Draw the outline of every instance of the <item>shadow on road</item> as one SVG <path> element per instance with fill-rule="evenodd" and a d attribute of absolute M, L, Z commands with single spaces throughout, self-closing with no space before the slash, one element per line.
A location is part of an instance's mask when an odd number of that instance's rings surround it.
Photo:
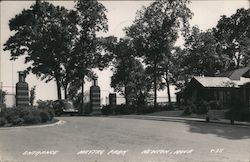
<path fill-rule="evenodd" d="M 221 124 L 207 123 L 199 123 L 189 122 L 185 122 L 189 127 L 189 131 L 194 133 L 207 134 L 213 134 L 219 137 L 235 140 L 242 139 L 249 139 L 250 137 L 250 131 L 249 127 L 243 127 L 228 125 Z"/>

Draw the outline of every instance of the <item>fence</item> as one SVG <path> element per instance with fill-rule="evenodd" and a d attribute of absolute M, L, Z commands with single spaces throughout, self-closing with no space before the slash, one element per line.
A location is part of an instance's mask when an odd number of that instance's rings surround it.
<path fill-rule="evenodd" d="M 14 102 L 16 102 L 15 95 L 16 94 L 8 93 L 5 95 L 5 103 L 7 107 L 11 107 L 15 106 L 16 103 Z"/>
<path fill-rule="evenodd" d="M 157 103 L 160 105 L 164 105 L 168 104 L 169 100 L 168 102 L 168 97 L 166 96 L 159 96 L 161 97 L 157 97 Z M 122 96 L 117 96 L 117 103 L 118 105 L 126 103 L 125 102 L 125 98 Z M 171 102 L 176 102 L 176 97 L 171 97 Z M 152 101 L 149 103 L 153 104 L 153 98 L 149 99 Z M 106 105 L 109 104 L 107 100 Z"/>
<path fill-rule="evenodd" d="M 15 106 L 16 102 L 15 104 L 16 101 L 15 96 L 15 86 L 9 86 L 3 85 L 0 81 L 0 89 L 6 92 L 5 97 L 5 99 L 4 103 L 5 103 L 7 107 L 11 107 Z M 0 97 L 2 97 L 2 94 L 0 94 L 1 95 Z"/>

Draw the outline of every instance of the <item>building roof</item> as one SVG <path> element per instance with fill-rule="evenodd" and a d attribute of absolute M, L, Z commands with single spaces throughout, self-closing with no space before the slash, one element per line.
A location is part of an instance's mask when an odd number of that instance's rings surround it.
<path fill-rule="evenodd" d="M 250 83 L 250 78 L 239 77 L 241 78 L 238 80 L 233 80 L 227 77 L 200 77 L 195 76 L 194 79 L 198 81 L 202 86 L 207 87 L 238 87 L 247 83 Z"/>
<path fill-rule="evenodd" d="M 233 80 L 240 80 L 241 77 L 250 70 L 250 67 L 246 67 L 242 68 L 234 70 L 229 71 L 222 73 L 216 75 L 216 77 L 225 77 L 229 78 Z"/>
<path fill-rule="evenodd" d="M 199 77 L 194 77 L 194 79 L 198 81 L 202 86 L 207 87 L 234 87 L 234 83 L 231 81 L 232 80 L 226 77 L 206 77 L 200 76 L 202 77 L 197 76 Z"/>

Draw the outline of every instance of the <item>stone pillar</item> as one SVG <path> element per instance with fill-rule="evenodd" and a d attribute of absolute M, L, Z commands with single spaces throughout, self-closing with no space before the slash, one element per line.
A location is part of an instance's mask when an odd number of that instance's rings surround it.
<path fill-rule="evenodd" d="M 17 72 L 19 73 L 19 80 L 17 84 L 16 85 L 16 104 L 17 108 L 19 106 L 28 106 L 29 104 L 29 90 L 28 83 L 25 82 L 26 75 L 25 72 L 21 71 Z"/>
<path fill-rule="evenodd" d="M 109 105 L 112 106 L 116 106 L 117 102 L 116 93 L 110 93 L 109 96 Z"/>
<path fill-rule="evenodd" d="M 91 114 L 93 115 L 97 115 L 101 114 L 101 107 L 100 103 L 101 105 L 100 100 L 101 102 L 100 97 L 101 99 L 100 94 L 100 88 L 97 84 L 97 78 L 96 76 L 93 80 L 93 84 L 90 88 L 90 101 L 91 107 L 93 111 Z"/>

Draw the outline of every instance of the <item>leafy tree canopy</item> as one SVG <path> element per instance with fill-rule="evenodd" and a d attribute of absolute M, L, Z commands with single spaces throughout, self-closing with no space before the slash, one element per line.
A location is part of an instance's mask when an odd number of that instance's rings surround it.
<path fill-rule="evenodd" d="M 154 105 L 158 104 L 157 103 L 157 86 L 158 88 L 157 78 L 162 76 L 162 74 L 160 65 L 163 59 L 170 55 L 176 41 L 178 37 L 179 31 L 186 37 L 188 33 L 189 25 L 189 20 L 192 16 L 190 9 L 186 6 L 189 2 L 188 0 L 180 1 L 182 0 L 172 1 L 156 0 L 155 2 L 151 3 L 151 5 L 142 9 L 143 10 L 138 11 L 137 16 L 133 24 L 129 27 L 125 29 L 127 35 L 131 38 L 136 49 L 136 54 L 142 57 L 145 63 L 148 67 L 152 69 L 153 74 L 154 92 Z"/>
<path fill-rule="evenodd" d="M 238 9 L 236 13 L 229 17 L 225 16 L 226 15 L 221 16 L 221 18 L 218 22 L 217 26 L 213 29 L 217 40 L 221 45 L 221 50 L 224 54 L 228 55 L 230 59 L 234 62 L 234 66 L 229 67 L 230 69 L 234 68 L 238 68 L 242 66 L 246 66 L 247 63 L 248 65 L 249 59 L 248 61 L 250 52 L 249 48 L 250 30 L 250 9 L 246 9 L 242 8 Z"/>

